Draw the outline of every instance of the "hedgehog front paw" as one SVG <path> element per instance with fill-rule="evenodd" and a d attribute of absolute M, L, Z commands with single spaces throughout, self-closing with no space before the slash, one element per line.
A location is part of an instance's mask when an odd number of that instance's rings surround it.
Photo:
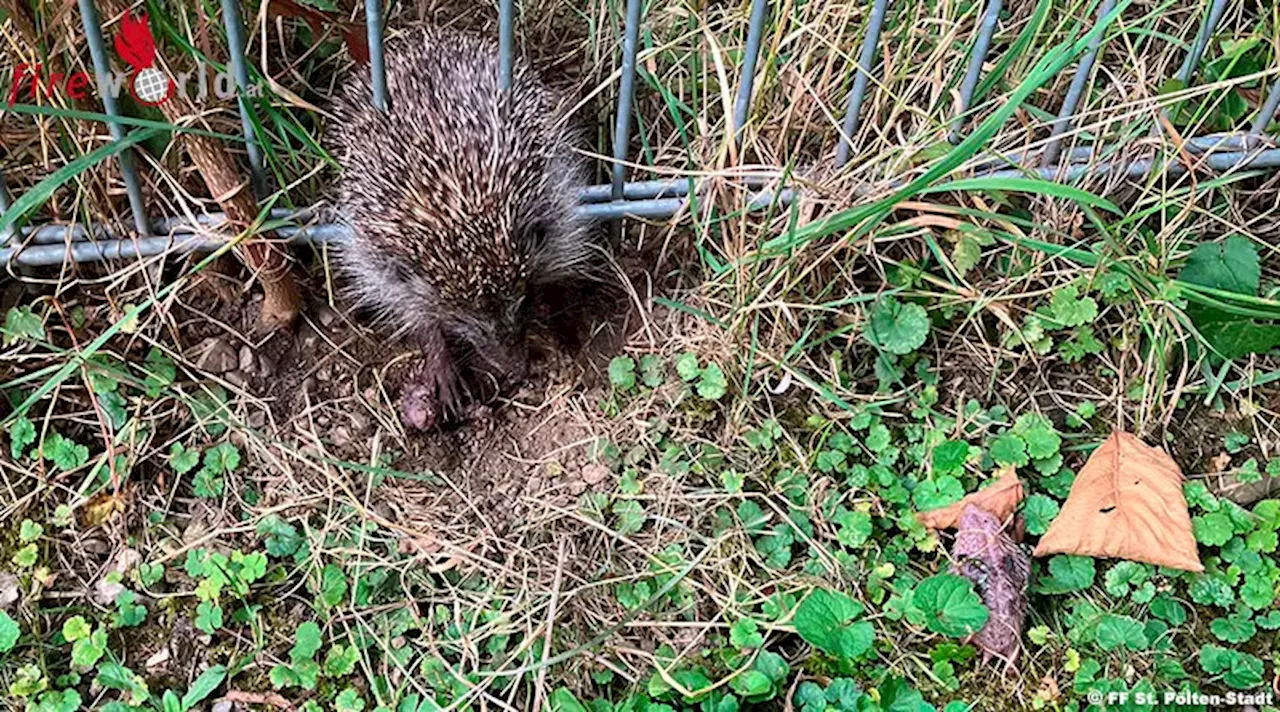
<path fill-rule="evenodd" d="M 447 351 L 437 349 L 428 351 L 412 365 L 410 374 L 401 391 L 399 408 L 402 421 L 407 428 L 422 431 L 431 430 L 442 426 L 457 417 L 458 409 L 456 375 Z"/>
<path fill-rule="evenodd" d="M 418 430 L 430 430 L 438 426 L 441 421 L 441 407 L 434 390 L 425 384 L 416 383 L 407 385 L 402 392 L 400 400 L 400 412 L 402 421 L 408 428 Z"/>

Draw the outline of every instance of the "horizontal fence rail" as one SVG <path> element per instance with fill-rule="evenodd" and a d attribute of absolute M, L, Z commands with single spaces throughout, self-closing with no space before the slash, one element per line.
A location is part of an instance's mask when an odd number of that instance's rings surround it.
<path fill-rule="evenodd" d="M 225 222 L 225 215 L 213 214 L 200 217 L 196 223 L 178 219 L 156 221 L 152 227 L 156 233 L 168 233 L 173 237 L 122 238 L 103 225 L 85 226 L 49 225 L 21 230 L 23 245 L 0 249 L 0 263 L 27 266 L 50 266 L 69 260 L 81 262 L 217 250 L 225 244 L 227 238 L 216 233 Z M 991 177 L 1018 177 L 1035 176 L 1048 181 L 1071 182 L 1087 177 L 1120 174 L 1133 180 L 1161 173 L 1176 176 L 1193 169 L 1216 173 L 1280 168 L 1280 138 L 1240 134 L 1201 139 L 1187 147 L 1197 160 L 1190 168 L 1174 154 L 1123 161 L 1094 160 L 1057 166 L 1027 167 L 978 171 L 972 175 Z M 576 208 L 581 217 L 594 220 L 613 220 L 625 217 L 665 219 L 689 209 L 688 180 L 633 183 L 633 195 L 667 196 L 624 201 L 583 202 Z M 325 217 L 318 211 L 273 210 L 272 219 L 296 223 L 273 229 L 276 234 L 291 243 L 317 245 L 340 244 L 351 239 L 350 228 L 340 223 L 305 224 Z M 748 210 L 763 210 L 775 205 L 788 205 L 798 196 L 795 188 L 783 188 L 775 192 L 767 189 L 749 191 L 744 206 Z M 613 188 L 609 184 L 586 189 L 590 197 Z M 757 178 L 740 180 L 743 185 L 765 186 L 766 180 Z M 1123 145 L 1110 145 L 1104 154 L 1122 151 Z M 907 183 L 903 178 L 887 185 L 888 190 Z M 673 194 L 678 188 L 687 191 L 681 195 Z M 706 187 L 706 180 L 696 185 Z"/>
<path fill-rule="evenodd" d="M 1146 157 L 1134 158 L 1134 147 L 1143 152 L 1142 141 L 1164 143 L 1158 125 L 1152 137 L 1130 145 L 1068 145 L 1076 113 L 1087 100 L 1092 74 L 1105 38 L 1100 32 L 1086 47 L 1041 151 L 991 152 L 968 166 L 964 175 L 1032 176 L 1067 183 L 1091 176 L 1122 175 L 1135 179 L 1159 173 L 1179 175 L 1192 169 L 1219 172 L 1280 168 L 1280 142 L 1264 133 L 1280 109 L 1280 75 L 1274 78 L 1259 109 L 1247 131 L 1190 138 L 1176 147 L 1195 158 L 1193 169 L 1155 148 Z M 48 225 L 16 229 L 8 212 L 12 203 L 0 171 L 0 208 L 5 212 L 0 234 L 0 265 L 46 266 L 64 263 L 153 257 L 169 252 L 183 253 L 214 250 L 226 244 L 220 214 L 195 219 L 148 219 L 132 147 L 117 154 L 134 224 L 132 236 L 105 225 Z M 626 181 L 643 0 L 627 0 L 623 22 L 618 93 L 614 127 L 610 183 L 580 189 L 576 211 L 587 220 L 616 221 L 624 218 L 665 219 L 690 211 L 691 200 L 718 186 L 746 188 L 743 210 L 761 210 L 792 203 L 800 194 L 799 188 L 776 185 L 777 179 L 750 174 Z M 865 100 L 874 79 L 875 63 L 886 15 L 893 9 L 890 0 L 871 0 L 859 52 L 851 66 L 852 78 L 845 114 L 838 129 L 834 160 L 837 170 L 847 165 L 853 154 Z M 237 0 L 221 0 L 253 186 L 261 197 L 267 190 L 261 147 L 251 114 L 248 64 L 243 60 L 246 34 Z M 986 0 L 978 19 L 959 93 L 958 109 L 946 127 L 948 139 L 956 143 L 975 110 L 972 104 L 998 28 L 1004 0 Z M 769 19 L 771 0 L 752 0 L 735 100 L 728 121 L 734 137 L 740 139 L 749 121 L 763 39 Z M 350 230 L 313 210 L 272 212 L 274 218 L 294 223 L 273 231 L 286 241 L 317 246 L 349 240 Z M 373 105 L 384 112 L 390 100 L 386 79 L 383 6 L 381 0 L 365 0 Z M 1176 76 L 1189 87 L 1226 8 L 1227 0 L 1210 0 Z M 509 88 L 515 62 L 516 0 L 499 0 L 499 73 L 502 86 Z M 100 22 L 92 0 L 77 0 L 95 71 L 103 82 L 109 69 Z M 113 95 L 100 86 L 104 112 L 113 141 L 123 141 L 126 133 Z M 1117 0 L 1100 0 L 1096 23 L 1102 23 L 1115 10 Z M 877 189 L 900 187 L 907 181 L 901 178 Z M 860 187 L 854 193 L 866 196 L 873 189 Z"/>

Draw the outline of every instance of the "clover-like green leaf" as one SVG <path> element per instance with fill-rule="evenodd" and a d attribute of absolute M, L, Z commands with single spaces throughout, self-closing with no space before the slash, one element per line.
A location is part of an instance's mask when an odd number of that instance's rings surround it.
<path fill-rule="evenodd" d="M 1252 639 L 1257 632 L 1257 628 L 1248 613 L 1237 613 L 1214 619 L 1210 624 L 1210 629 L 1215 637 L 1226 642 L 1236 644 L 1243 644 Z"/>
<path fill-rule="evenodd" d="M 321 645 L 321 632 L 318 624 L 313 621 L 306 621 L 300 625 L 295 635 L 295 642 L 290 652 L 290 660 L 295 666 L 302 661 L 312 660 Z"/>
<path fill-rule="evenodd" d="M 212 635 L 223 626 L 223 610 L 220 605 L 207 601 L 197 604 L 195 626 L 204 633 Z"/>
<path fill-rule="evenodd" d="M 1022 437 L 1012 432 L 1008 432 L 1000 436 L 993 441 L 990 448 L 990 456 L 998 464 L 1004 466 L 1014 466 L 1019 467 L 1027 465 L 1030 461 L 1027 451 L 1027 444 Z"/>
<path fill-rule="evenodd" d="M 871 307 L 869 317 L 864 328 L 864 335 L 871 344 L 892 354 L 903 355 L 911 353 L 922 346 L 926 341 L 930 328 L 929 318 L 925 308 L 917 304 L 900 302 L 890 294 L 881 298 Z"/>
<path fill-rule="evenodd" d="M 1090 323 L 1098 317 L 1098 307 L 1095 300 L 1087 296 L 1080 297 L 1077 285 L 1071 284 L 1056 289 L 1050 299 L 1049 314 L 1054 321 L 1063 326 L 1070 327 L 1077 327 Z"/>
<path fill-rule="evenodd" d="M 191 471 L 199 463 L 200 453 L 199 448 L 188 448 L 179 442 L 175 442 L 171 445 L 168 457 L 168 462 L 177 474 L 184 475 Z"/>
<path fill-rule="evenodd" d="M 1192 517 L 1192 528 L 1196 539 L 1199 543 L 1211 546 L 1220 546 L 1230 540 L 1234 532 L 1231 520 L 1225 512 L 1212 512 L 1207 514 Z"/>
<path fill-rule="evenodd" d="M 29 519 L 23 519 L 20 524 L 19 529 L 19 541 L 24 544 L 33 542 L 43 536 L 44 530 L 43 526 Z"/>
<path fill-rule="evenodd" d="M 740 650 L 760 647 L 763 643 L 763 636 L 759 633 L 756 621 L 750 618 L 743 618 L 734 622 L 730 628 L 730 643 Z"/>
<path fill-rule="evenodd" d="M 41 447 L 41 452 L 43 456 L 53 461 L 56 467 L 64 471 L 74 470 L 88 462 L 89 452 L 88 448 L 56 433 L 50 433 L 45 439 Z"/>
<path fill-rule="evenodd" d="M 721 368 L 715 363 L 711 361 L 701 372 L 697 386 L 698 396 L 708 400 L 718 400 L 727 393 L 727 380 Z"/>
<path fill-rule="evenodd" d="M 365 706 L 365 701 L 354 688 L 348 687 L 339 693 L 334 703 L 336 712 L 361 712 Z"/>
<path fill-rule="evenodd" d="M 697 378 L 701 372 L 697 355 L 691 352 L 683 352 L 677 359 L 675 363 L 677 373 L 684 382 L 690 382 Z"/>
<path fill-rule="evenodd" d="M 20 636 L 21 632 L 20 625 L 4 611 L 0 611 L 0 653 L 6 653 L 14 648 Z"/>
<path fill-rule="evenodd" d="M 827 653 L 847 659 L 857 658 L 870 649 L 874 639 L 874 627 L 867 621 L 854 622 L 863 613 L 864 607 L 845 594 L 824 589 L 816 589 L 802 601 L 796 611 L 793 621 L 797 631 L 804 640 Z"/>
<path fill-rule="evenodd" d="M 1060 506 L 1056 500 L 1046 495 L 1040 494 L 1033 494 L 1026 499 L 1023 506 L 1023 512 L 1027 533 L 1037 536 L 1044 534 L 1060 510 Z"/>
<path fill-rule="evenodd" d="M 1112 614 L 1105 614 L 1098 623 L 1096 636 L 1099 647 L 1105 650 L 1110 651 L 1122 646 L 1135 651 L 1144 650 L 1148 644 L 1143 625 L 1138 621 L 1128 616 Z"/>
<path fill-rule="evenodd" d="M 91 627 L 82 616 L 76 615 L 64 621 L 62 628 L 62 633 L 65 640 L 69 642 L 74 642 L 81 639 L 88 638 L 92 632 Z"/>
<path fill-rule="evenodd" d="M 302 540 L 296 528 L 276 515 L 268 515 L 261 520 L 256 528 L 257 534 L 262 537 L 268 554 L 277 557 L 291 556 L 301 547 Z"/>
<path fill-rule="evenodd" d="M 618 356 L 611 359 L 608 369 L 608 374 L 611 385 L 626 392 L 634 389 L 636 382 L 636 361 L 630 357 L 624 356 Z"/>
<path fill-rule="evenodd" d="M 1232 235 L 1218 242 L 1200 244 L 1192 251 L 1179 275 L 1181 281 L 1210 288 L 1250 295 L 1256 294 L 1259 288 L 1261 275 L 1261 265 L 1257 250 L 1250 240 L 1238 235 Z"/>
<path fill-rule="evenodd" d="M 948 440 L 934 448 L 931 458 L 932 467 L 936 474 L 955 474 L 962 470 L 969 454 L 969 446 L 967 442 L 956 440 Z"/>
<path fill-rule="evenodd" d="M 1065 593 L 1084 589 L 1092 586 L 1096 573 L 1094 560 L 1089 557 L 1069 555 L 1056 555 L 1049 560 L 1048 566 L 1050 579 L 1041 581 L 1041 589 L 1047 593 Z"/>
<path fill-rule="evenodd" d="M 1207 643 L 1200 649 L 1199 660 L 1200 666 L 1204 671 L 1214 675 L 1221 675 L 1227 685 L 1238 690 L 1253 690 L 1263 683 L 1264 663 L 1253 655 Z"/>
<path fill-rule="evenodd" d="M 347 646 L 337 645 L 330 648 L 325 657 L 324 671 L 327 676 L 334 677 L 342 677 L 352 673 L 359 659 L 360 651 L 356 645 L 352 644 Z"/>
<path fill-rule="evenodd" d="M 973 588 L 973 583 L 967 579 L 953 574 L 938 574 L 925 579 L 916 585 L 912 598 L 913 605 L 923 613 L 926 627 L 933 632 L 958 638 L 977 633 L 986 623 L 990 613 Z"/>
<path fill-rule="evenodd" d="M 13 421 L 9 427 L 10 452 L 12 457 L 15 461 L 21 459 L 24 455 L 28 446 L 35 442 L 36 431 L 34 423 L 25 416 L 20 416 Z"/>
<path fill-rule="evenodd" d="M 3 329 L 2 344 L 8 346 L 21 340 L 44 340 L 46 336 L 43 317 L 35 313 L 29 305 L 11 307 L 6 313 Z"/>

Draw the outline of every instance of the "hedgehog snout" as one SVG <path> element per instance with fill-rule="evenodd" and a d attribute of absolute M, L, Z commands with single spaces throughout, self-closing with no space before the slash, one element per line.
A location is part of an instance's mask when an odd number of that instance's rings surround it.
<path fill-rule="evenodd" d="M 466 342 L 472 357 L 472 369 L 489 380 L 490 385 L 495 386 L 497 390 L 506 390 L 523 381 L 528 374 L 529 353 L 525 338 L 524 320 L 518 315 L 513 314 L 505 318 L 494 319 L 490 318 L 476 319 L 457 336 Z"/>

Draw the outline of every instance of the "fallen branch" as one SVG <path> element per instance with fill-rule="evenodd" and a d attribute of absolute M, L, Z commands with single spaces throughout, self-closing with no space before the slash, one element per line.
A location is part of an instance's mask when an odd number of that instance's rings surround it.
<path fill-rule="evenodd" d="M 232 229 L 239 231 L 247 230 L 259 216 L 258 203 L 249 188 L 249 182 L 221 143 L 206 136 L 183 133 L 182 138 L 191 157 L 211 194 L 220 204 Z M 283 328 L 292 324 L 300 312 L 300 298 L 290 271 L 291 260 L 287 247 L 281 243 L 268 241 L 269 233 L 251 237 L 239 246 L 238 255 L 262 283 L 264 297 L 260 319 L 269 328 Z M 196 113 L 182 97 L 176 96 L 159 106 L 167 119 L 175 124 Z"/>
<path fill-rule="evenodd" d="M 232 690 L 220 699 L 228 701 L 245 704 L 270 705 L 282 710 L 293 710 L 295 706 L 277 692 L 262 693 Z"/>

